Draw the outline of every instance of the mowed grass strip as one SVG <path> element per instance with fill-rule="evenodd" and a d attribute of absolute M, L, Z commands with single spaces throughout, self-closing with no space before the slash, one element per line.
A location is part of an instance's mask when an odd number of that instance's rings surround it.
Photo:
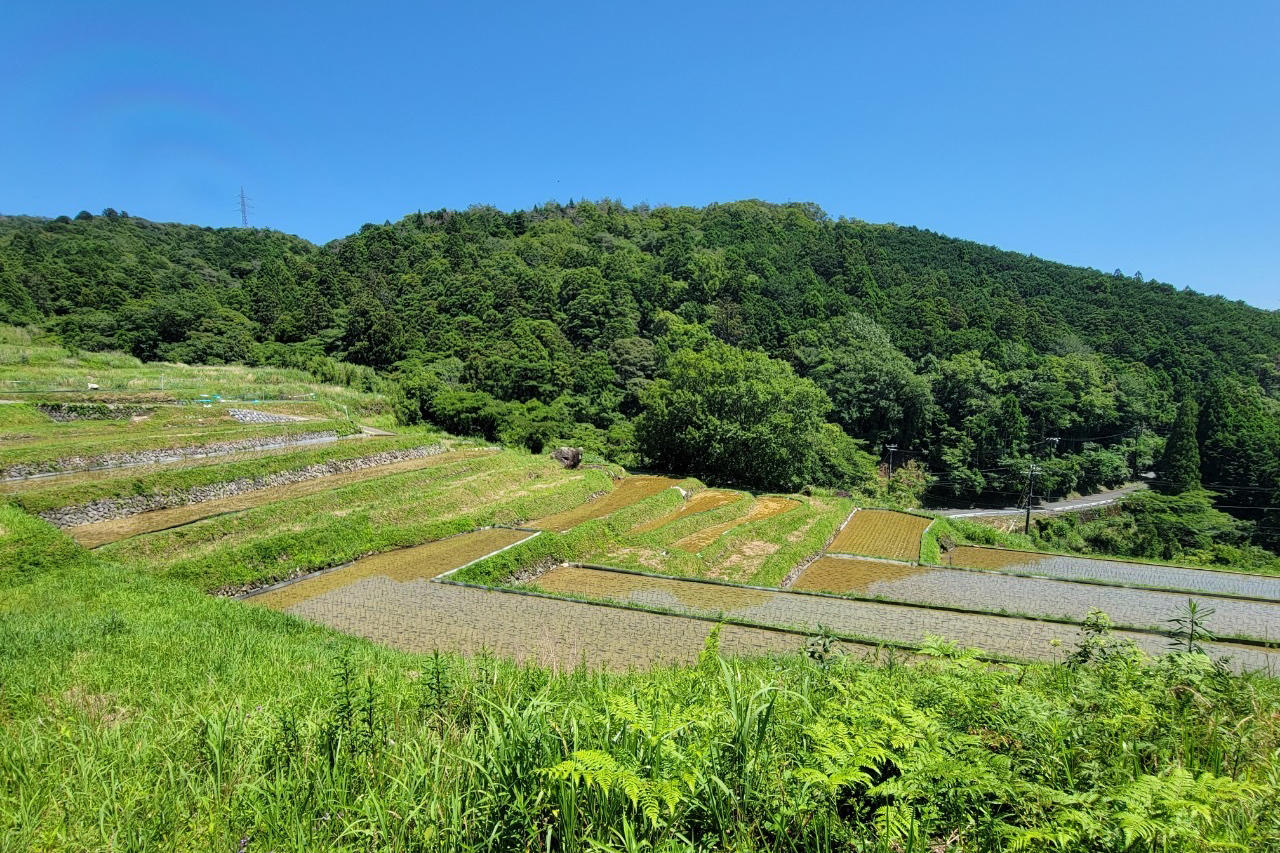
<path fill-rule="evenodd" d="M 459 460 L 486 454 L 483 450 L 472 450 L 411 459 L 316 478 L 282 486 L 265 488 L 224 498 L 142 513 L 115 519 L 67 528 L 69 534 L 84 547 L 93 548 L 135 536 L 176 527 L 226 513 L 241 511 L 280 501 L 309 496 L 353 484 L 397 474 L 453 464 Z"/>
<path fill-rule="evenodd" d="M 284 610 L 331 591 L 351 585 L 365 578 L 379 576 L 401 583 L 417 580 L 428 580 L 506 547 L 513 545 L 536 535 L 526 531 L 497 528 L 490 528 L 454 536 L 417 546 L 389 551 L 362 558 L 348 566 L 300 579 L 279 588 L 251 596 L 247 600 L 250 604 Z"/>
<path fill-rule="evenodd" d="M 287 368 L 234 365 L 191 365 L 162 362 L 143 363 L 135 357 L 114 352 L 75 353 L 65 350 L 26 347 L 20 359 L 4 360 L 0 351 L 0 398 L 7 392 L 20 399 L 45 398 L 56 401 L 169 402 L 176 400 L 192 401 L 203 395 L 218 395 L 227 400 L 259 401 L 274 408 L 283 402 L 301 414 L 317 414 L 334 418 L 346 412 L 364 414 L 386 411 L 389 407 L 384 395 L 323 383 L 305 371 Z M 100 385 L 97 391 L 86 390 L 89 383 Z"/>
<path fill-rule="evenodd" d="M 766 496 L 755 499 L 746 513 L 741 517 L 707 527 L 697 532 L 684 537 L 673 543 L 673 547 L 692 553 L 697 553 L 713 543 L 723 535 L 736 527 L 768 518 L 800 507 L 801 503 L 793 499 L 776 496 Z"/>
<path fill-rule="evenodd" d="M 571 509 L 536 519 L 529 526 L 557 532 L 564 532 L 583 522 L 607 516 L 679 484 L 681 480 L 666 477 L 646 475 L 631 475 L 612 485 L 607 493 Z"/>
<path fill-rule="evenodd" d="M 854 513 L 849 521 L 836 537 L 828 550 L 834 553 L 844 553 L 908 561 L 919 561 L 921 536 L 933 519 L 892 510 L 874 509 L 861 509 Z"/>

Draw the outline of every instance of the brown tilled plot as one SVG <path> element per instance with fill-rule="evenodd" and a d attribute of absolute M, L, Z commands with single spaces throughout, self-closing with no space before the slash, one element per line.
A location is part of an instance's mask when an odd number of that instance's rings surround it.
<path fill-rule="evenodd" d="M 687 536 L 673 543 L 673 547 L 692 553 L 697 553 L 713 543 L 725 533 L 741 525 L 757 521 L 787 512 L 801 505 L 797 500 L 774 496 L 764 496 L 756 499 L 744 515 L 726 522 L 710 526 Z"/>
<path fill-rule="evenodd" d="M 844 553 L 893 559 L 904 561 L 918 561 L 920 554 L 920 538 L 932 519 L 896 511 L 877 509 L 862 509 L 855 512 L 846 526 L 839 533 L 828 550 L 834 553 Z"/>
<path fill-rule="evenodd" d="M 838 593 L 866 593 L 871 585 L 878 582 L 896 580 L 931 571 L 926 567 L 905 563 L 846 557 L 824 556 L 814 562 L 804 570 L 791 588 L 798 590 Z"/>
<path fill-rule="evenodd" d="M 534 535 L 527 531 L 493 528 L 463 534 L 413 547 L 395 550 L 363 558 L 342 568 L 317 574 L 245 599 L 253 604 L 284 610 L 310 599 L 355 583 L 365 578 L 379 575 L 400 583 L 416 580 L 430 579 L 498 550 L 527 539 Z"/>
<path fill-rule="evenodd" d="M 223 498 L 137 514 L 131 516 L 67 528 L 67 533 L 84 547 L 91 548 L 139 535 L 180 526 L 221 514 L 240 511 L 279 501 L 309 496 L 363 481 L 391 475 L 436 467 L 473 456 L 485 455 L 485 451 L 473 450 L 439 454 L 434 456 L 412 459 L 320 477 L 283 486 L 270 487 Z"/>
<path fill-rule="evenodd" d="M 677 485 L 680 481 L 672 478 L 646 475 L 635 475 L 624 478 L 608 493 L 572 509 L 530 522 L 528 526 L 558 532 L 564 532 L 581 523 L 606 516 L 637 503 L 666 489 Z"/>
<path fill-rule="evenodd" d="M 647 533 L 687 517 L 724 506 L 742 499 L 744 493 L 719 489 L 705 489 L 689 497 L 680 508 L 653 520 L 635 526 L 629 532 L 633 534 Z"/>

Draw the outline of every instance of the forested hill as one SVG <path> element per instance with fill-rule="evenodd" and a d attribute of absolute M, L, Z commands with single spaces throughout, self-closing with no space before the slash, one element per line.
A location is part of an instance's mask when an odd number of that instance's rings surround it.
<path fill-rule="evenodd" d="M 402 380 L 407 417 L 428 417 L 452 428 L 525 436 L 574 437 L 607 452 L 664 463 L 719 465 L 711 446 L 725 453 L 725 473 L 749 482 L 753 472 L 734 468 L 728 438 L 673 449 L 655 430 L 679 424 L 672 412 L 696 410 L 710 436 L 725 417 L 699 394 L 718 381 L 732 395 L 755 383 L 819 389 L 810 399 L 769 398 L 806 412 L 796 434 L 829 420 L 879 458 L 890 442 L 935 475 L 934 493 L 1017 501 L 1031 456 L 1044 459 L 1043 487 L 1052 494 L 1122 480 L 1153 463 L 1181 396 L 1231 409 L 1202 417 L 1201 444 L 1245 443 L 1253 467 L 1275 471 L 1276 442 L 1256 436 L 1274 428 L 1280 389 L 1280 314 L 1130 276 L 1064 265 L 911 228 L 831 219 L 813 205 L 740 202 L 697 209 L 628 207 L 606 200 L 506 213 L 490 208 L 412 214 L 321 247 L 272 231 L 157 224 L 111 211 L 53 220 L 0 217 L 0 320 L 41 324 L 82 349 L 121 348 L 146 359 L 304 362 L 321 355 L 374 366 Z M 842 438 L 826 430 L 840 462 L 816 458 L 794 475 L 840 480 L 860 468 Z M 1206 451 L 1206 484 L 1228 477 Z"/>

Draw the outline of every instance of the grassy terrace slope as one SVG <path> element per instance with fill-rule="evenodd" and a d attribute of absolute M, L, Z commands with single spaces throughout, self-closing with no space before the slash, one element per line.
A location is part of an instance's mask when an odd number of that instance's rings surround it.
<path fill-rule="evenodd" d="M 240 423 L 221 406 L 157 406 L 150 413 L 126 419 L 55 422 L 26 403 L 0 405 L 0 476 L 6 477 L 47 472 L 80 470 L 134 463 L 134 455 L 142 451 L 205 447 L 257 439 L 283 443 L 322 433 L 338 435 L 355 431 L 349 421 L 328 419 L 283 423 Z"/>
<path fill-rule="evenodd" d="M 595 470 L 566 471 L 550 459 L 511 452 L 473 456 L 468 454 L 446 455 L 434 466 L 270 504 L 109 545 L 102 551 L 136 570 L 189 579 L 207 589 L 264 582 L 335 565 L 369 553 L 416 544 L 492 523 L 513 523 L 576 506 L 592 494 L 609 487 L 609 475 Z"/>
<path fill-rule="evenodd" d="M 205 395 L 218 395 L 228 400 L 272 401 L 272 410 L 323 419 L 349 415 L 372 415 L 387 411 L 387 402 L 382 396 L 319 382 L 304 371 L 271 367 L 219 366 L 142 362 L 131 356 L 110 352 L 90 353 L 70 351 L 59 346 L 34 344 L 30 332 L 0 325 L 0 398 L 23 400 L 83 401 L 87 400 L 124 401 L 136 403 L 190 401 Z M 100 386 L 96 391 L 88 388 L 90 383 Z"/>
<path fill-rule="evenodd" d="M 179 495 L 194 489 L 242 479 L 259 478 L 323 463 L 353 460 L 367 455 L 428 445 L 440 439 L 439 433 L 417 430 L 405 435 L 362 439 L 300 449 L 286 448 L 273 452 L 243 454 L 229 458 L 201 459 L 170 465 L 90 472 L 80 475 L 0 483 L 0 494 L 9 494 L 12 501 L 33 514 L 92 502 L 141 496 Z"/>

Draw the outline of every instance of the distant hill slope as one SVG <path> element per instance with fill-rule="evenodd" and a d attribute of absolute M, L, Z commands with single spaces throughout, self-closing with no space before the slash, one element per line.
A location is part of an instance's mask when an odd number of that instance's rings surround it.
<path fill-rule="evenodd" d="M 287 360 L 305 352 L 428 377 L 438 385 L 511 401 L 559 402 L 554 417 L 605 431 L 640 412 L 646 386 L 664 375 L 666 355 L 706 335 L 786 361 L 831 397 L 831 419 L 877 452 L 890 442 L 937 474 L 934 489 L 958 496 L 995 492 L 1005 504 L 1024 489 L 1025 459 L 1044 454 L 1050 438 L 1058 452 L 1040 487 L 1051 494 L 1120 480 L 1152 462 L 1179 396 L 1227 383 L 1253 420 L 1273 418 L 1280 395 L 1280 314 L 1158 283 L 1061 264 L 912 228 L 830 219 L 814 205 L 744 201 L 697 209 L 632 207 L 605 200 L 506 213 L 488 207 L 412 214 L 393 224 L 375 225 L 321 247 L 279 232 L 152 223 L 112 212 L 51 220 L 0 216 L 0 321 L 42 323 L 83 349 L 121 348 L 140 357 L 199 362 Z"/>

